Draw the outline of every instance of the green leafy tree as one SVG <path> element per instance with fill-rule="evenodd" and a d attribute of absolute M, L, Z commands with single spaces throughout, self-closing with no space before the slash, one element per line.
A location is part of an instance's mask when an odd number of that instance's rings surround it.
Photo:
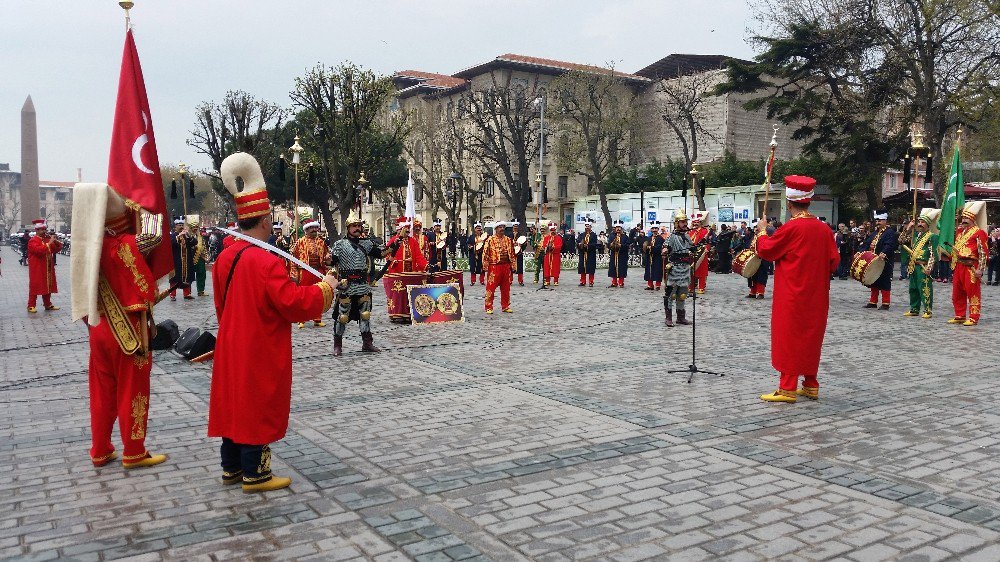
<path fill-rule="evenodd" d="M 333 235 L 335 230 L 334 211 L 344 222 L 358 199 L 358 180 L 363 170 L 375 188 L 392 179 L 398 169 L 407 130 L 404 116 L 391 113 L 388 108 L 395 92 L 392 80 L 348 62 L 333 67 L 319 64 L 295 81 L 295 89 L 289 94 L 298 111 L 295 121 L 304 145 L 309 152 L 308 158 L 314 162 L 314 202 Z"/>

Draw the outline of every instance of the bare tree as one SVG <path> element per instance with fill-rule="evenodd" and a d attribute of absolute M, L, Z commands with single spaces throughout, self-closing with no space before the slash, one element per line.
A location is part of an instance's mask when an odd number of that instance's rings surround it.
<path fill-rule="evenodd" d="M 656 86 L 658 94 L 662 94 L 663 104 L 660 117 L 674 135 L 681 147 L 685 170 L 690 170 L 692 164 L 698 162 L 699 152 L 699 144 L 704 138 L 719 143 L 718 137 L 703 124 L 707 117 L 706 110 L 708 105 L 713 102 L 710 98 L 713 90 L 717 83 L 717 75 L 705 72 L 676 77 L 670 80 L 662 80 Z M 698 189 L 694 189 L 699 209 L 706 210 L 704 194 Z"/>
<path fill-rule="evenodd" d="M 553 95 L 555 109 L 553 118 L 559 129 L 556 147 L 556 158 L 560 168 L 584 175 L 591 180 L 598 194 L 607 226 L 613 224 L 607 201 L 605 181 L 612 173 L 626 164 L 633 130 L 636 124 L 635 93 L 619 78 L 615 76 L 612 68 L 605 73 L 598 74 L 579 71 L 569 71 L 552 82 L 550 90 Z"/>
<path fill-rule="evenodd" d="M 207 101 L 197 105 L 195 129 L 189 133 L 193 136 L 186 143 L 212 160 L 213 168 L 210 174 L 217 178 L 222 160 L 231 153 L 239 151 L 246 152 L 258 159 L 263 169 L 270 169 L 274 165 L 280 149 L 275 146 L 276 136 L 287 116 L 287 111 L 275 104 L 256 98 L 249 93 L 237 90 L 227 92 L 222 102 Z"/>
<path fill-rule="evenodd" d="M 540 114 L 534 100 L 546 95 L 537 75 L 529 79 L 516 78 L 512 72 L 491 71 L 486 87 L 471 87 L 460 95 L 456 109 L 459 113 L 453 121 L 454 133 L 477 164 L 484 177 L 499 180 L 499 189 L 506 199 L 517 221 L 523 225 L 526 221 L 526 209 L 531 200 L 532 191 L 529 170 L 538 149 L 538 121 Z M 466 195 L 470 208 L 475 208 L 475 194 L 470 191 Z"/>
<path fill-rule="evenodd" d="M 410 131 L 404 144 L 404 150 L 417 170 L 417 175 L 423 189 L 423 196 L 428 198 L 432 215 L 436 215 L 440 209 L 444 209 L 452 224 L 457 223 L 457 206 L 453 214 L 452 203 L 446 192 L 452 173 L 462 174 L 461 139 L 452 134 L 452 125 L 454 110 L 454 103 L 450 99 L 428 98 L 420 102 L 406 117 Z M 460 191 L 456 195 L 460 200 L 463 196 L 464 182 L 457 182 L 456 188 Z"/>
<path fill-rule="evenodd" d="M 346 220 L 358 197 L 357 182 L 363 170 L 376 188 L 386 186 L 386 176 L 400 157 L 408 128 L 403 116 L 391 114 L 387 109 L 396 91 L 390 79 L 349 63 L 344 63 L 334 68 L 320 64 L 295 81 L 295 89 L 289 94 L 293 102 L 301 110 L 296 118 L 297 124 L 303 127 L 302 135 L 307 143 L 315 148 L 317 164 L 316 171 L 323 195 L 314 200 L 331 232 L 334 228 L 333 211 L 338 211 L 342 221 Z"/>
<path fill-rule="evenodd" d="M 17 229 L 20 224 L 20 216 L 21 212 L 20 199 L 14 197 L 14 187 L 16 174 L 12 173 L 4 173 L 0 175 L 0 227 L 4 232 L 4 238 L 9 237 L 13 231 Z"/>

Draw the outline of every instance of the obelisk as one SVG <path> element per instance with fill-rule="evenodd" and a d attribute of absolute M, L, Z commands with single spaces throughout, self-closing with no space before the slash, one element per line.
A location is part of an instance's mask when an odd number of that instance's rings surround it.
<path fill-rule="evenodd" d="M 21 226 L 30 226 L 32 221 L 40 217 L 38 154 L 36 113 L 30 94 L 22 107 L 21 116 L 21 167 L 20 190 Z"/>

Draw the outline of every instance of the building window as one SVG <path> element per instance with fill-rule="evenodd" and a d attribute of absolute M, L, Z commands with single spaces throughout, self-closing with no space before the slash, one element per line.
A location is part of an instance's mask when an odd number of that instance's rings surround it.
<path fill-rule="evenodd" d="M 587 179 L 587 194 L 591 196 L 594 192 L 594 182 L 593 178 L 589 177 Z"/>
<path fill-rule="evenodd" d="M 568 197 L 568 176 L 563 175 L 558 177 L 558 197 L 564 199 Z"/>
<path fill-rule="evenodd" d="M 62 201 L 66 200 L 66 193 L 62 192 L 57 192 L 53 195 L 55 195 L 55 200 L 60 201 Z"/>
<path fill-rule="evenodd" d="M 483 189 L 485 196 L 489 197 L 493 197 L 495 193 L 495 181 L 493 177 L 484 178 Z"/>
<path fill-rule="evenodd" d="M 40 189 L 39 192 L 39 198 L 41 201 L 45 201 L 46 199 L 46 190 L 44 189 Z"/>

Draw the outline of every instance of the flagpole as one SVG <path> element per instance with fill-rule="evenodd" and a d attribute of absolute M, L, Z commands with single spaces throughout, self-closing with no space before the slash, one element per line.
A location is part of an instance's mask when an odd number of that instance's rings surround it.
<path fill-rule="evenodd" d="M 125 13 L 125 30 L 127 34 L 131 26 L 130 23 L 130 9 L 134 7 L 134 1 L 124 0 L 118 2 L 119 6 L 124 9 Z"/>
<path fill-rule="evenodd" d="M 765 215 L 766 217 L 769 198 L 769 194 L 771 187 L 771 181 L 775 156 L 777 145 L 778 145 L 776 137 L 779 128 L 776 123 L 773 127 L 773 134 L 769 145 L 770 149 L 769 155 L 765 171 L 765 178 L 763 186 L 765 190 L 765 196 L 761 216 L 761 220 Z"/>

